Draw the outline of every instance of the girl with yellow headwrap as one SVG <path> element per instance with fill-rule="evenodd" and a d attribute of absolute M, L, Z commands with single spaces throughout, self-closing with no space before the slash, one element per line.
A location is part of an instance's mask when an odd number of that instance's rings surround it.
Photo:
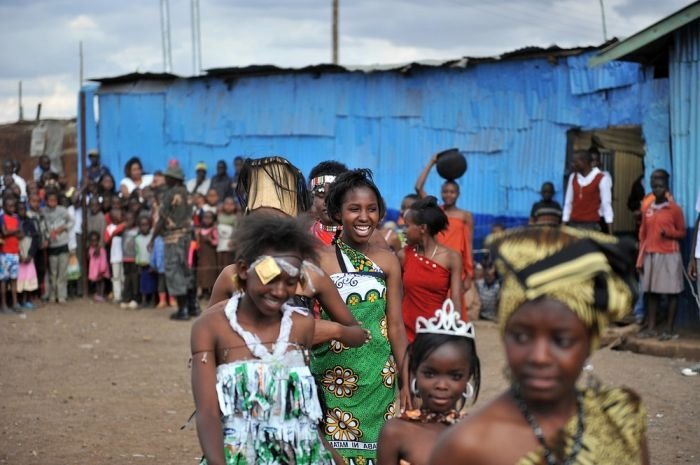
<path fill-rule="evenodd" d="M 618 320 L 630 310 L 634 299 L 634 248 L 608 235 L 562 227 L 532 227 L 508 231 L 491 237 L 487 240 L 503 279 L 502 293 L 499 306 L 499 321 L 512 380 L 511 387 L 485 407 L 445 434 L 435 447 L 430 463 L 435 465 L 478 464 L 552 465 L 557 464 L 649 464 L 646 442 L 646 415 L 639 398 L 633 391 L 623 388 L 608 389 L 598 386 L 581 389 L 576 384 L 587 358 L 597 346 L 601 333 L 611 321 Z"/>

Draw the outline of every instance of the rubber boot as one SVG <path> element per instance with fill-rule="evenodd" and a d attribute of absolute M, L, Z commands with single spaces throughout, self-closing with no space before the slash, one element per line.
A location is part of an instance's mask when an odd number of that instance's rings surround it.
<path fill-rule="evenodd" d="M 187 303 L 188 313 L 190 317 L 198 317 L 201 313 L 196 293 L 197 293 L 196 289 L 188 291 L 187 298 Z"/>
<path fill-rule="evenodd" d="M 183 295 L 184 296 L 176 296 L 177 303 L 178 307 L 178 310 L 170 315 L 170 319 L 174 320 L 187 321 L 190 317 L 188 313 L 187 304 L 187 296 Z"/>

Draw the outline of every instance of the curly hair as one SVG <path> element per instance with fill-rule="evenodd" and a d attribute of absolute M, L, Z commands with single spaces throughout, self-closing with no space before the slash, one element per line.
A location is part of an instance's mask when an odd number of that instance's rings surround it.
<path fill-rule="evenodd" d="M 298 253 L 301 259 L 317 261 L 316 239 L 304 229 L 296 218 L 260 213 L 245 217 L 238 228 L 235 236 L 236 250 L 236 260 L 242 260 L 249 264 L 264 253 L 293 251 Z"/>

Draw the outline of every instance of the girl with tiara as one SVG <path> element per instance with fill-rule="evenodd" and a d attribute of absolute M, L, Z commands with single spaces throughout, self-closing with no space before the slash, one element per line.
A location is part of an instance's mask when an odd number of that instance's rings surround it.
<path fill-rule="evenodd" d="M 588 357 L 597 346 L 601 333 L 610 322 L 622 318 L 631 308 L 635 300 L 634 247 L 606 234 L 563 227 L 532 226 L 491 235 L 487 241 L 503 280 L 498 316 L 512 384 L 509 389 L 442 436 L 436 445 L 429 463 L 435 465 L 480 464 L 552 465 L 561 464 L 572 465 L 595 464 L 633 465 L 649 463 L 646 436 L 646 413 L 637 394 L 626 388 L 605 388 L 592 377 L 584 388 L 576 385 Z"/>
<path fill-rule="evenodd" d="M 310 201 L 303 174 L 287 160 L 281 157 L 267 157 L 259 159 L 246 159 L 240 171 L 237 187 L 237 195 L 246 214 L 250 216 L 258 215 L 295 217 L 300 215 L 308 209 Z M 313 340 L 314 344 L 334 340 L 351 347 L 360 346 L 367 342 L 370 336 L 369 332 L 361 328 L 340 297 L 332 280 L 318 267 L 310 261 L 305 261 L 303 269 L 306 279 L 304 285 L 300 285 L 292 297 L 297 304 L 312 309 L 314 298 L 318 300 L 332 321 L 326 320 L 317 321 Z M 209 306 L 228 299 L 238 291 L 235 276 L 237 275 L 236 264 L 229 264 L 220 272 L 212 290 Z"/>
<path fill-rule="evenodd" d="M 480 387 L 480 364 L 476 349 L 473 324 L 463 322 L 448 298 L 431 319 L 418 316 L 416 323 L 416 337 L 409 349 L 410 386 L 413 394 L 420 398 L 421 408 L 403 412 L 398 418 L 390 419 L 383 427 L 378 440 L 377 465 L 424 465 L 428 463 L 429 455 L 440 433 L 462 418 L 464 405 L 476 403 Z"/>
<path fill-rule="evenodd" d="M 196 321 L 191 333 L 192 367 L 192 383 L 196 409 L 197 432 L 204 455 L 202 462 L 208 465 L 305 464 L 333 464 L 332 454 L 325 447 L 318 428 L 322 415 L 314 379 L 307 365 L 308 357 L 306 349 L 311 346 L 315 321 L 307 309 L 290 305 L 288 301 L 302 278 L 302 262 L 315 256 L 315 239 L 291 218 L 258 215 L 247 218 L 239 230 L 236 239 L 237 248 L 236 275 L 241 291 L 229 299 L 216 304 Z"/>

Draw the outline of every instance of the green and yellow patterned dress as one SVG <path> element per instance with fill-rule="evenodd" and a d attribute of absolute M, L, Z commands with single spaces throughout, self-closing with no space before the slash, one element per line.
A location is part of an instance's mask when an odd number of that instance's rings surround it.
<path fill-rule="evenodd" d="M 330 276 L 354 317 L 371 333 L 372 339 L 366 344 L 357 348 L 349 348 L 337 341 L 331 341 L 316 348 L 310 364 L 312 371 L 321 384 L 325 402 L 325 409 L 323 420 L 326 439 L 344 458 L 347 465 L 375 465 L 378 436 L 384 423 L 395 414 L 397 368 L 387 336 L 386 295 L 386 283 L 384 273 L 367 257 L 338 240 L 336 251 L 342 272 Z M 322 312 L 322 318 L 328 319 L 328 315 Z"/>
<path fill-rule="evenodd" d="M 626 388 L 610 388 L 598 387 L 584 390 L 583 401 L 583 409 L 585 421 L 585 428 L 582 438 L 582 446 L 573 461 L 569 462 L 573 465 L 609 464 L 620 465 L 638 465 L 642 463 L 642 446 L 646 433 L 646 420 L 647 412 L 636 393 Z M 564 455 L 568 457 L 572 450 L 576 431 L 578 416 L 574 415 L 566 425 L 564 439 L 565 450 Z M 538 448 L 519 460 L 516 465 L 540 465 L 546 463 L 543 448 Z"/>

